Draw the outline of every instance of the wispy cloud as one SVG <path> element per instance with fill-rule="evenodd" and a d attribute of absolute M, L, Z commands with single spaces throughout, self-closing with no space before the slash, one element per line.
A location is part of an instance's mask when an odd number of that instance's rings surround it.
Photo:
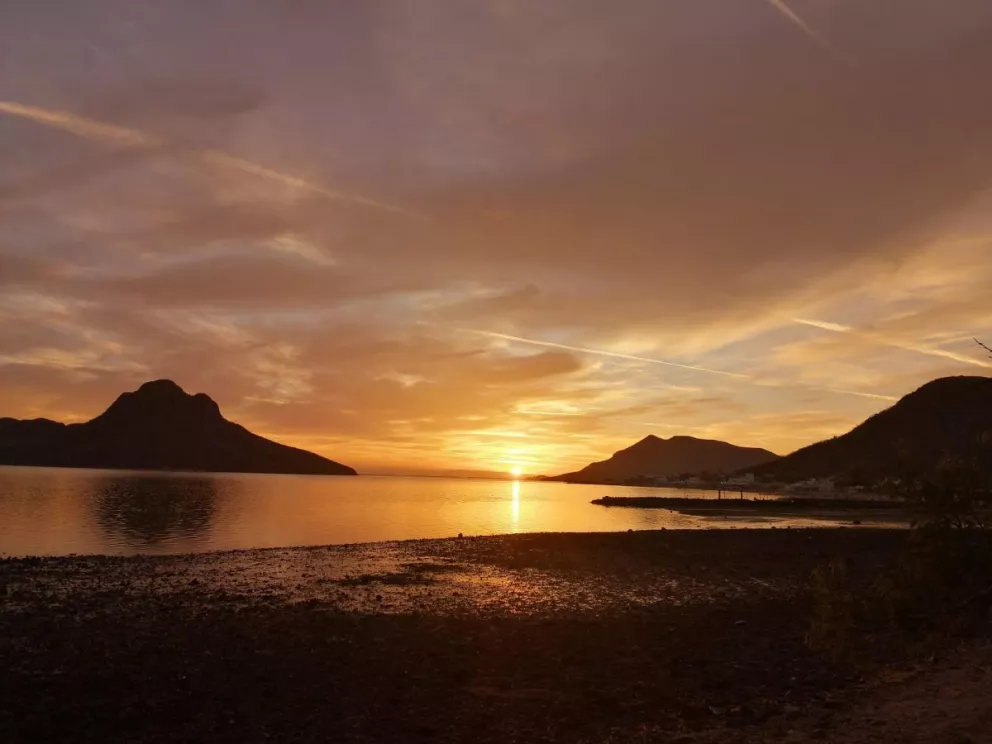
<path fill-rule="evenodd" d="M 880 345 L 891 347 L 935 357 L 943 358 L 966 364 L 987 368 L 992 368 L 992 362 L 978 358 L 931 346 L 891 338 L 877 332 L 858 329 L 853 327 L 833 322 L 814 319 L 793 318 L 796 323 L 837 333 L 849 334 L 866 339 Z"/>
<path fill-rule="evenodd" d="M 162 138 L 142 131 L 86 118 L 67 111 L 47 109 L 11 101 L 0 101 L 0 112 L 66 131 L 89 140 L 113 143 L 124 147 L 146 149 L 169 148 L 171 144 Z M 192 154 L 201 161 L 212 166 L 233 169 L 323 197 L 390 212 L 423 221 L 427 219 L 425 215 L 406 208 L 353 193 L 330 189 L 294 175 L 285 173 L 215 149 L 195 150 Z"/>
<path fill-rule="evenodd" d="M 690 365 L 652 358 L 599 349 L 596 349 L 516 336 L 477 329 L 457 328 L 459 332 L 472 334 L 519 343 L 558 349 L 599 356 L 660 365 L 741 379 L 749 379 L 748 375 L 698 366 Z"/>
<path fill-rule="evenodd" d="M 845 395 L 850 395 L 873 399 L 889 401 L 895 401 L 899 400 L 898 396 L 894 396 L 868 392 L 835 388 L 811 387 L 813 389 Z"/>
<path fill-rule="evenodd" d="M 810 385 L 805 383 L 762 379 L 749 375 L 693 365 L 689 365 L 653 358 L 610 351 L 522 337 L 477 329 L 458 328 L 453 330 L 513 342 L 572 351 L 580 353 L 645 363 L 663 365 L 702 373 L 719 375 L 733 378 L 763 387 L 804 389 L 890 401 L 898 400 L 897 397 L 876 393 Z"/>
<path fill-rule="evenodd" d="M 820 320 L 799 318 L 794 318 L 793 322 L 830 331 L 846 333 L 854 332 L 855 329 L 852 327 L 832 322 Z"/>
<path fill-rule="evenodd" d="M 671 429 L 680 431 L 701 431 L 705 427 L 691 426 L 681 423 L 679 424 L 641 421 L 624 419 L 598 413 L 585 411 L 571 412 L 557 411 L 559 412 L 525 409 L 519 409 L 514 412 L 521 415 L 550 418 L 586 418 L 598 421 L 619 424 L 629 426 Z"/>
<path fill-rule="evenodd" d="M 735 4 L 734 25 L 720 24 L 707 2 L 633 2 L 617 14 L 604 2 L 480 3 L 473 13 L 451 13 L 449 2 L 383 3 L 374 14 L 344 12 L 334 3 L 312 3 L 274 24 L 263 0 L 235 3 L 164 3 L 154 22 L 125 23 L 116 4 L 85 3 L 85 12 L 53 14 L 46 3 L 0 3 L 0 41 L 5 63 L 0 108 L 4 155 L 0 186 L 0 354 L 18 361 L 0 365 L 0 415 L 87 418 L 151 375 L 213 394 L 233 420 L 356 466 L 489 468 L 510 459 L 502 443 L 524 444 L 545 472 L 562 472 L 629 444 L 639 432 L 700 434 L 781 451 L 844 431 L 935 376 L 992 371 L 934 348 L 991 362 L 965 335 L 992 343 L 992 262 L 988 261 L 989 170 L 981 154 L 992 152 L 992 109 L 978 70 L 992 66 L 992 2 L 864 2 L 881 33 L 869 52 L 858 3 L 833 0 L 755 0 Z M 795 316 L 845 323 L 927 351 L 913 354 L 840 328 L 798 326 Z M 259 70 L 258 49 L 291 49 Z M 864 57 L 864 72 L 838 61 L 848 51 Z M 406 206 L 428 215 L 429 223 L 406 218 Z M 747 411 L 702 399 L 733 399 Z M 482 432 L 529 433 L 513 440 Z"/>
<path fill-rule="evenodd" d="M 806 22 L 788 6 L 784 0 L 767 0 L 770 5 L 776 9 L 813 41 L 839 61 L 854 67 L 855 62 L 851 57 L 832 44 L 822 35 Z"/>

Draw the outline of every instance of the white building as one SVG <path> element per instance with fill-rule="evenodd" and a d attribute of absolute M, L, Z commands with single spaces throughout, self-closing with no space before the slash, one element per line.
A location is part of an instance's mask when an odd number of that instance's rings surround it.
<path fill-rule="evenodd" d="M 754 484 L 755 480 L 755 477 L 753 473 L 748 473 L 743 475 L 730 478 L 725 481 L 725 485 L 736 486 L 745 486 Z"/>
<path fill-rule="evenodd" d="M 821 493 L 832 493 L 835 489 L 835 485 L 832 479 L 828 478 L 812 478 L 792 484 L 792 488 L 797 490 Z"/>

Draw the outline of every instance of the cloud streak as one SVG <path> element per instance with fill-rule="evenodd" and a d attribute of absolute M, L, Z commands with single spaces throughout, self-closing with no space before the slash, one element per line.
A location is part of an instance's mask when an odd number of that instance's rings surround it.
<path fill-rule="evenodd" d="M 830 43 L 827 39 L 807 23 L 787 5 L 784 0 L 766 0 L 770 5 L 778 11 L 815 43 L 840 62 L 850 66 L 856 66 L 855 61 L 849 56 Z"/>
<path fill-rule="evenodd" d="M 527 338 L 477 329 L 458 328 L 457 331 L 508 341 L 593 355 L 678 368 L 685 370 L 729 377 L 763 387 L 804 389 L 890 401 L 899 399 L 889 395 L 805 384 L 800 382 L 785 382 L 766 380 L 750 375 L 705 367 L 684 364 L 647 357 Z"/>
<path fill-rule="evenodd" d="M 992 363 L 985 360 L 947 350 L 887 337 L 877 332 L 860 330 L 850 326 L 827 321 L 812 319 L 794 318 L 795 323 L 833 332 L 857 336 L 881 345 L 935 357 L 942 358 L 965 364 L 992 369 Z"/>
<path fill-rule="evenodd" d="M 477 329 L 457 328 L 458 332 L 472 334 L 519 343 L 571 351 L 605 357 L 660 365 L 740 379 L 750 379 L 748 375 L 698 366 L 690 365 L 652 358 L 578 346 L 527 338 Z"/>
<path fill-rule="evenodd" d="M 114 144 L 130 148 L 153 149 L 172 147 L 171 143 L 159 137 L 134 129 L 89 119 L 67 111 L 47 109 L 11 101 L 0 101 L 0 112 L 65 131 L 90 140 Z M 427 221 L 427 215 L 403 207 L 349 192 L 333 190 L 294 175 L 285 173 L 216 149 L 194 150 L 195 157 L 208 165 L 235 170 L 332 200 L 336 200 L 397 214 L 420 221 Z"/>
<path fill-rule="evenodd" d="M 992 6 L 985 0 L 670 2 L 630 0 L 618 14 L 602 3 L 542 2 L 297 3 L 297 13 L 274 13 L 269 2 L 169 3 L 126 24 L 113 4 L 63 2 L 58 13 L 47 3 L 0 4 L 0 46 L 5 50 L 0 133 L 0 357 L 0 415 L 84 419 L 148 377 L 169 377 L 215 396 L 232 420 L 360 467 L 462 470 L 524 459 L 495 443 L 507 432 L 545 472 L 564 472 L 631 443 L 635 426 L 690 432 L 780 451 L 840 433 L 936 376 L 991 373 L 966 355 L 985 357 L 966 337 L 992 341 L 992 266 L 986 239 L 992 206 L 992 107 L 983 84 L 992 68 Z M 838 62 L 826 39 L 859 53 L 857 73 Z"/>

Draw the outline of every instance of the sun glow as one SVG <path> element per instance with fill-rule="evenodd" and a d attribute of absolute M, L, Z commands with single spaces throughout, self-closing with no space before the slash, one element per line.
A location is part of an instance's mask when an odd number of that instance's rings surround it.
<path fill-rule="evenodd" d="M 510 473 L 514 478 L 518 478 L 522 475 L 523 471 L 521 467 L 516 465 L 510 468 Z"/>

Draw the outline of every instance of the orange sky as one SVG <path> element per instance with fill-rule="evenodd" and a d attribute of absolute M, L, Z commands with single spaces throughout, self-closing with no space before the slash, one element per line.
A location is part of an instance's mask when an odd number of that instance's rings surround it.
<path fill-rule="evenodd" d="M 227 416 L 267 436 L 320 452 L 364 471 L 563 471 L 606 456 L 649 433 L 719 438 L 783 452 L 848 429 L 928 379 L 946 374 L 988 374 L 991 365 L 971 337 L 992 338 L 992 96 L 992 8 L 985 0 L 868 2 L 857 0 L 702 0 L 530 3 L 522 0 L 331 3 L 153 3 L 22 3 L 0 8 L 0 215 L 0 415 L 78 420 L 96 415 L 120 392 L 161 376 L 216 398 Z"/>

